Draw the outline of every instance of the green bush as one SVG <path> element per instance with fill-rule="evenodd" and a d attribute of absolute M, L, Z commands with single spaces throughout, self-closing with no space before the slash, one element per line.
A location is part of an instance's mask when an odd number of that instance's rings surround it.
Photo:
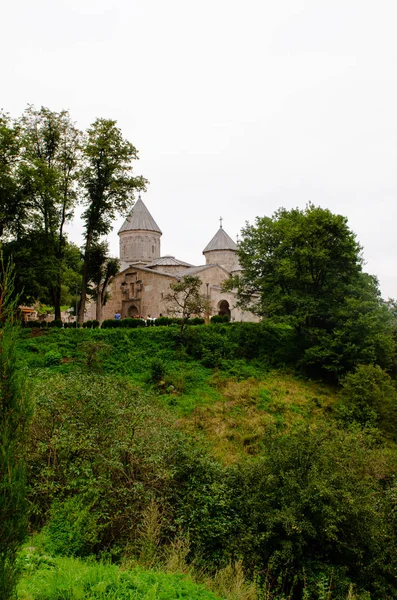
<path fill-rule="evenodd" d="M 145 321 L 142 319 L 129 318 L 125 318 L 120 321 L 120 327 L 125 328 L 132 328 L 145 327 Z"/>
<path fill-rule="evenodd" d="M 62 357 L 62 355 L 58 352 L 54 350 L 51 350 L 45 353 L 45 366 L 47 367 L 56 366 L 60 364 Z"/>
<path fill-rule="evenodd" d="M 93 553 L 99 536 L 99 525 L 97 521 L 97 514 L 91 510 L 91 504 L 86 502 L 80 494 L 66 499 L 63 501 L 53 500 L 49 514 L 49 518 L 43 532 L 46 538 L 49 551 L 55 555 L 76 556 L 86 556 Z"/>
<path fill-rule="evenodd" d="M 205 319 L 200 317 L 193 317 L 195 318 L 188 319 L 187 323 L 189 324 L 187 325 L 204 325 L 205 323 Z"/>
<path fill-rule="evenodd" d="M 164 380 L 165 376 L 166 368 L 164 361 L 163 362 L 160 358 L 156 358 L 151 361 L 150 367 L 150 374 L 149 381 L 156 384 L 160 383 L 160 381 Z"/>
<path fill-rule="evenodd" d="M 210 320 L 210 322 L 214 324 L 219 323 L 229 323 L 230 321 L 230 317 L 227 315 L 213 315 Z"/>
<path fill-rule="evenodd" d="M 100 322 L 99 321 L 95 319 L 95 320 L 92 321 L 92 327 L 95 328 L 99 328 L 100 324 Z"/>
<path fill-rule="evenodd" d="M 378 366 L 366 365 L 359 365 L 354 372 L 347 374 L 341 381 L 342 388 L 341 401 L 338 409 L 339 415 L 345 423 L 357 423 L 365 427 L 379 427 L 382 431 L 395 438 L 397 437 L 397 393 L 394 383 L 389 375 Z"/>
<path fill-rule="evenodd" d="M 50 321 L 48 324 L 49 327 L 62 328 L 62 326 L 63 324 L 61 319 L 57 319 L 57 320 Z"/>
<path fill-rule="evenodd" d="M 42 321 L 40 324 L 40 327 L 44 329 L 45 328 L 47 328 L 48 324 L 46 321 Z"/>
<path fill-rule="evenodd" d="M 171 324 L 172 324 L 172 319 L 168 317 L 164 316 L 160 317 L 158 317 L 155 321 L 155 326 L 167 326 Z"/>
<path fill-rule="evenodd" d="M 26 327 L 33 328 L 40 328 L 41 326 L 41 322 L 39 321 L 27 321 L 25 324 Z"/>
<path fill-rule="evenodd" d="M 107 319 L 103 321 L 101 327 L 104 329 L 121 327 L 122 322 L 121 318 L 120 320 L 111 319 Z"/>

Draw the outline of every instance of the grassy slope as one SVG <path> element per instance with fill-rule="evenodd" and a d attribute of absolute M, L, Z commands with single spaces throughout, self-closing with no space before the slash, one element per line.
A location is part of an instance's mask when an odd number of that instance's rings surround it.
<path fill-rule="evenodd" d="M 174 342 L 171 331 L 166 328 L 131 330 L 61 330 L 24 332 L 24 337 L 21 343 L 21 358 L 34 381 L 43 368 L 58 372 L 59 376 L 76 369 L 85 369 L 85 356 L 79 344 L 89 341 L 107 343 L 109 348 L 99 367 L 102 372 L 116 375 L 150 391 L 157 397 L 160 404 L 168 409 L 174 417 L 176 425 L 196 438 L 204 438 L 210 442 L 215 456 L 224 463 L 231 463 L 245 456 L 255 456 L 260 449 L 262 437 L 272 428 L 289 430 L 303 421 L 314 423 L 327 417 L 337 397 L 336 391 L 330 387 L 320 383 L 304 380 L 289 372 L 271 369 L 266 365 L 257 360 L 223 360 L 217 368 L 209 368 L 186 355 Z M 160 361 L 164 371 L 161 380 L 155 383 L 151 379 L 151 367 L 154 360 Z"/>

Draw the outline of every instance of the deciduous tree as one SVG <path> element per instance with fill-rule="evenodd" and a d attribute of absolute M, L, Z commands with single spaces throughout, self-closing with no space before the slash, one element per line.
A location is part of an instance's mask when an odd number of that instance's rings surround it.
<path fill-rule="evenodd" d="M 119 259 L 108 256 L 108 244 L 104 242 L 92 244 L 89 253 L 89 281 L 93 284 L 93 288 L 89 290 L 96 303 L 96 320 L 102 323 L 102 309 L 108 299 L 107 287 L 111 279 L 119 272 L 120 264 Z"/>
<path fill-rule="evenodd" d="M 181 278 L 180 281 L 170 284 L 170 288 L 171 292 L 164 297 L 167 304 L 169 313 L 181 319 L 181 335 L 182 335 L 189 319 L 193 316 L 201 316 L 210 312 L 210 304 L 206 295 L 202 294 L 200 290 L 202 283 L 198 276 L 186 275 Z"/>
<path fill-rule="evenodd" d="M 43 107 L 38 110 L 29 106 L 20 120 L 22 152 L 19 168 L 19 183 L 29 212 L 30 229 L 43 237 L 43 242 L 41 255 L 47 264 L 48 278 L 47 283 L 55 313 L 55 318 L 60 319 L 63 263 L 65 252 L 66 239 L 64 230 L 66 222 L 71 219 L 78 196 L 77 180 L 80 155 L 81 133 L 72 122 L 67 111 L 55 112 Z"/>
<path fill-rule="evenodd" d="M 333 214 L 328 210 L 310 204 L 303 210 L 295 209 L 288 211 L 280 208 L 272 217 L 257 218 L 255 225 L 247 225 L 243 230 L 243 238 L 239 246 L 239 259 L 244 273 L 238 278 L 232 278 L 228 285 L 237 287 L 239 305 L 260 315 L 278 322 L 282 321 L 294 326 L 302 358 L 301 363 L 306 367 L 326 370 L 336 375 L 352 368 L 361 362 L 378 362 L 386 368 L 391 365 L 393 349 L 389 314 L 380 297 L 376 279 L 362 272 L 361 248 L 355 235 L 349 228 L 345 217 Z"/>
<path fill-rule="evenodd" d="M 83 216 L 85 227 L 85 251 L 83 271 L 82 292 L 78 318 L 79 322 L 83 322 L 89 274 L 89 255 L 92 244 L 98 241 L 102 235 L 109 233 L 113 219 L 120 213 L 126 213 L 133 205 L 135 190 L 144 190 L 147 182 L 142 176 L 132 176 L 132 161 L 138 159 L 138 153 L 136 149 L 129 141 L 124 139 L 120 130 L 116 125 L 116 121 L 107 119 L 97 119 L 89 129 L 87 135 L 83 151 L 86 163 L 82 173 L 86 207 Z"/>

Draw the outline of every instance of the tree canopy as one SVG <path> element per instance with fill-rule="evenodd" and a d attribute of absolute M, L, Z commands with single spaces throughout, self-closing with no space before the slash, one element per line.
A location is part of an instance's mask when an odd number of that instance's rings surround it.
<path fill-rule="evenodd" d="M 294 209 L 288 211 L 282 208 L 271 217 L 257 218 L 255 225 L 247 224 L 243 231 L 243 238 L 239 246 L 239 258 L 243 271 L 240 277 L 232 279 L 228 286 L 236 286 L 238 291 L 238 305 L 266 318 L 287 323 L 295 327 L 301 360 L 306 366 L 319 367 L 338 374 L 362 362 L 378 362 L 383 367 L 391 367 L 394 344 L 392 336 L 391 313 L 381 299 L 376 279 L 363 272 L 362 248 L 347 223 L 347 219 L 328 210 L 309 204 L 304 210 Z"/>

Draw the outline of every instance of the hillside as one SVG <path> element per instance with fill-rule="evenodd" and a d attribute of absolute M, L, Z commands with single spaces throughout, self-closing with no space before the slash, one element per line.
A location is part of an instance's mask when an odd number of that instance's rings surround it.
<path fill-rule="evenodd" d="M 379 429 L 349 425 L 342 393 L 337 386 L 309 380 L 293 369 L 293 361 L 282 361 L 291 351 L 286 328 L 265 332 L 263 325 L 191 327 L 181 345 L 177 327 L 164 327 L 128 330 L 24 330 L 19 345 L 19 360 L 26 373 L 35 404 L 28 459 L 32 532 L 42 531 L 42 549 L 32 551 L 35 556 L 48 556 L 60 566 L 64 555 L 84 562 L 90 555 L 120 564 L 127 570 L 135 568 L 187 573 L 223 598 L 304 598 L 393 598 L 396 541 L 394 476 L 397 462 L 394 440 Z M 21 592 L 20 598 L 36 600 L 36 596 Z M 25 572 L 23 581 L 38 581 Z"/>

